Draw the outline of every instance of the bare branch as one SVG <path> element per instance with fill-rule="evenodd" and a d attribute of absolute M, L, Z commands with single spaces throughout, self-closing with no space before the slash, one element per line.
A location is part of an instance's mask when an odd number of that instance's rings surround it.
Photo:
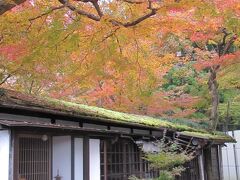
<path fill-rule="evenodd" d="M 95 21 L 100 21 L 102 16 L 104 15 L 101 10 L 98 3 L 98 0 L 77 0 L 86 3 L 90 2 L 91 3 L 92 3 L 98 14 L 98 16 L 80 9 L 78 9 L 73 5 L 68 2 L 68 0 L 59 0 L 60 4 L 61 3 L 70 9 L 70 10 L 74 11 L 80 15 L 86 16 L 87 17 Z M 118 26 L 123 26 L 127 28 L 128 27 L 134 26 L 145 20 L 150 17 L 156 14 L 157 10 L 157 9 L 152 8 L 152 2 L 149 0 L 147 1 L 149 4 L 148 10 L 149 9 L 152 11 L 130 22 L 128 22 L 124 23 L 113 19 L 109 20 L 113 25 Z M 130 3 L 137 3 L 137 4 L 141 2 L 142 3 L 146 1 L 142 0 L 138 1 L 128 0 L 123 0 Z"/>
<path fill-rule="evenodd" d="M 29 21 L 32 21 L 42 17 L 51 13 L 56 10 L 61 9 L 65 7 L 65 5 L 61 5 L 63 6 L 59 6 L 50 8 L 50 10 L 48 10 L 48 11 L 37 16 L 33 18 L 30 18 Z"/>
<path fill-rule="evenodd" d="M 80 15 L 86 16 L 87 17 L 91 19 L 96 21 L 100 21 L 100 17 L 99 17 L 95 15 L 90 13 L 83 10 L 78 9 L 74 6 L 70 4 L 65 5 L 71 10 L 79 14 Z"/>
<path fill-rule="evenodd" d="M 145 0 L 136 0 L 138 1 L 134 0 L 121 0 L 124 2 L 132 4 L 140 4 L 148 2 Z"/>
<path fill-rule="evenodd" d="M 158 9 L 153 8 L 152 6 L 152 2 L 153 1 L 149 0 L 147 1 L 149 5 L 148 4 L 148 9 L 152 10 L 148 13 L 130 22 L 123 23 L 123 22 L 118 21 L 114 20 L 110 20 L 110 22 L 114 25 L 118 25 L 119 27 L 119 25 L 123 26 L 127 28 L 133 26 L 134 26 L 149 18 L 154 15 L 156 15 Z M 137 1 L 127 0 L 128 1 L 136 2 Z"/>
<path fill-rule="evenodd" d="M 2 43 L 4 38 L 3 35 L 0 35 L 0 45 Z"/>
<path fill-rule="evenodd" d="M 115 34 L 114 35 L 115 39 L 116 38 L 119 49 L 121 56 L 123 53 L 123 51 L 121 46 L 120 43 L 118 36 Z"/>
<path fill-rule="evenodd" d="M 128 22 L 124 23 L 116 20 L 110 20 L 111 23 L 116 26 L 123 26 L 127 28 L 133 26 L 137 25 L 138 24 L 152 16 L 156 14 L 157 10 L 153 9 L 152 9 L 150 13 L 149 11 L 149 13 L 142 16 L 138 18 L 137 19 L 130 22 Z"/>
<path fill-rule="evenodd" d="M 225 45 L 226 43 L 226 41 L 227 37 L 232 33 L 228 33 L 226 28 L 222 28 L 221 31 L 224 35 L 223 38 L 222 44 Z"/>
<path fill-rule="evenodd" d="M 100 18 L 101 16 L 102 18 L 103 14 L 99 6 L 98 1 L 99 0 L 92 0 L 91 2 L 95 8 Z"/>
<path fill-rule="evenodd" d="M 100 17 L 97 16 L 93 14 L 80 9 L 77 9 L 74 5 L 70 4 L 67 0 L 59 0 L 60 4 L 61 3 L 68 8 L 73 11 L 79 14 L 80 15 L 86 16 L 87 17 L 91 19 L 96 21 L 100 21 Z M 91 1 L 87 1 L 85 2 L 89 2 Z"/>
<path fill-rule="evenodd" d="M 0 86 L 6 82 L 6 81 L 13 75 L 9 74 L 0 82 Z"/>
<path fill-rule="evenodd" d="M 0 0 L 0 15 L 4 14 L 5 12 L 24 2 L 27 0 L 10 0 L 12 1 L 8 0 Z"/>
<path fill-rule="evenodd" d="M 115 35 L 115 34 L 120 27 L 117 27 L 117 28 L 111 31 L 110 33 L 106 34 L 106 37 L 105 35 L 101 42 L 103 42 L 110 37 L 114 35 Z"/>
<path fill-rule="evenodd" d="M 131 22 L 128 22 L 124 24 L 124 27 L 128 27 L 136 25 L 150 17 L 156 14 L 156 10 L 152 10 L 151 12 L 141 17 L 140 17 L 137 19 Z"/>
<path fill-rule="evenodd" d="M 236 40 L 237 39 L 237 35 L 236 34 L 231 37 L 231 38 L 226 44 L 223 51 L 222 55 L 224 55 L 228 52 L 230 48 Z"/>

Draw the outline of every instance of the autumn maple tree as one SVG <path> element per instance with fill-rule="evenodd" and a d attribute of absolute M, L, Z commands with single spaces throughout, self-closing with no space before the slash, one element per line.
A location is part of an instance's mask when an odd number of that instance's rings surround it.
<path fill-rule="evenodd" d="M 228 33 L 226 29 L 225 28 L 220 31 L 223 33 L 222 38 L 218 43 L 209 44 L 211 49 L 211 54 L 207 63 L 206 62 L 202 62 L 200 66 L 201 66 L 208 69 L 209 71 L 208 87 L 210 92 L 211 92 L 212 101 L 212 105 L 210 115 L 211 124 L 212 122 L 211 128 L 215 130 L 217 126 L 218 122 L 218 115 L 219 95 L 217 77 L 218 72 L 221 67 L 221 66 L 225 66 L 231 64 L 231 60 L 236 60 L 234 59 L 239 58 L 238 53 L 234 55 L 234 51 L 233 48 L 234 44 L 237 39 L 237 34 Z M 206 49 L 207 52 L 210 49 Z M 200 50 L 203 51 L 203 49 Z"/>
<path fill-rule="evenodd" d="M 216 74 L 224 61 L 228 59 L 236 59 L 237 54 L 231 56 L 231 47 L 238 47 L 240 5 L 237 0 L 233 0 L 226 2 L 222 0 L 205 1 L 199 0 L 194 1 L 182 0 L 159 1 L 147 0 L 118 0 L 108 1 L 86 0 L 55 0 L 51 1 L 43 0 L 11 1 L 1 0 L 0 5 L 0 47 L 1 85 L 34 94 L 42 93 L 57 98 L 74 100 L 83 103 L 100 106 L 122 111 L 138 113 L 158 116 L 185 117 L 194 112 L 193 104 L 197 103 L 199 97 L 192 97 L 185 93 L 177 95 L 171 92 L 166 92 L 162 90 L 165 75 L 172 67 L 185 65 L 191 61 L 197 61 L 198 69 L 210 68 L 209 89 L 212 93 L 214 102 L 211 120 L 215 122 L 218 97 L 217 98 Z M 208 50 L 205 46 L 212 46 L 214 51 Z M 15 6 L 18 2 L 22 5 Z"/>

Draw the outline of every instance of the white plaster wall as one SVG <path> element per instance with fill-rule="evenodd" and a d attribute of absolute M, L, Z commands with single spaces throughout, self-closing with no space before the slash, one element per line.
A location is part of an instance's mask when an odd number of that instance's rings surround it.
<path fill-rule="evenodd" d="M 7 130 L 0 130 L 0 179 L 3 180 L 8 180 L 9 178 L 9 161 L 10 145 L 10 132 Z"/>
<path fill-rule="evenodd" d="M 75 158 L 74 161 L 75 167 L 74 172 L 75 180 L 83 180 L 83 139 L 81 138 L 75 138 L 74 141 L 74 154 Z"/>
<path fill-rule="evenodd" d="M 98 139 L 90 139 L 89 143 L 89 147 L 90 163 L 90 180 L 100 180 L 100 140 Z"/>
<path fill-rule="evenodd" d="M 235 132 L 234 130 L 234 135 L 237 142 L 236 144 L 230 143 L 226 143 L 227 146 L 222 148 L 222 156 L 223 172 L 224 180 L 238 180 L 237 177 L 236 166 L 238 166 L 238 177 L 240 177 L 240 140 L 240 130 L 236 130 Z M 232 132 L 230 131 L 227 133 L 231 136 L 233 136 Z M 234 153 L 234 149 L 233 146 L 235 145 L 236 154 Z M 235 162 L 235 155 L 236 155 L 237 162 Z"/>
<path fill-rule="evenodd" d="M 52 166 L 52 170 L 53 180 L 57 173 L 59 169 L 59 174 L 62 178 L 62 180 L 71 180 L 71 137 L 69 136 L 56 136 L 52 138 L 53 152 L 52 159 L 53 157 Z"/>

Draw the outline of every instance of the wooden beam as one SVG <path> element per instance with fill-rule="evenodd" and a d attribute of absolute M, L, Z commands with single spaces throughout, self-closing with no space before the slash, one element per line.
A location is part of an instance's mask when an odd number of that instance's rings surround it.
<path fill-rule="evenodd" d="M 13 150 L 14 148 L 13 153 L 14 153 L 13 156 L 13 179 L 16 180 L 18 179 L 18 175 L 19 167 L 18 168 L 19 160 L 18 154 L 19 150 L 19 138 L 14 130 L 13 132 L 12 130 L 13 142 Z"/>
<path fill-rule="evenodd" d="M 205 169 L 206 177 L 207 180 L 215 180 L 213 176 L 212 165 L 212 154 L 211 147 L 207 147 L 209 148 L 204 149 L 204 161 L 205 159 L 204 165 Z"/>

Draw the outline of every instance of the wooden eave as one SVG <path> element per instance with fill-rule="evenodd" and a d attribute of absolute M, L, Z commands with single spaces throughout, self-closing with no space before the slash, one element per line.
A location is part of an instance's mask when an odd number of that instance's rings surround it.
<path fill-rule="evenodd" d="M 71 121 L 80 122 L 103 125 L 109 125 L 122 127 L 133 128 L 137 128 L 141 129 L 150 130 L 162 131 L 167 128 L 161 127 L 147 126 L 147 125 L 135 123 L 134 122 L 118 121 L 106 118 L 95 117 L 93 116 L 81 115 L 73 113 L 68 113 L 44 108 L 36 107 L 29 107 L 23 106 L 4 103 L 0 103 L 0 112 L 9 113 L 9 114 L 26 115 L 31 115 L 36 117 L 40 117 L 58 119 Z M 170 129 L 168 129 L 168 131 L 172 132 L 176 132 L 174 130 Z"/>
<path fill-rule="evenodd" d="M 50 123 L 36 122 L 18 121 L 12 120 L 4 120 L 0 119 L 0 124 L 7 127 L 34 127 L 41 128 L 54 129 L 71 130 L 79 131 L 90 132 L 96 132 L 107 133 L 120 134 L 121 132 L 113 130 L 108 130 L 93 128 L 89 128 L 81 127 L 66 125 L 54 124 Z"/>

